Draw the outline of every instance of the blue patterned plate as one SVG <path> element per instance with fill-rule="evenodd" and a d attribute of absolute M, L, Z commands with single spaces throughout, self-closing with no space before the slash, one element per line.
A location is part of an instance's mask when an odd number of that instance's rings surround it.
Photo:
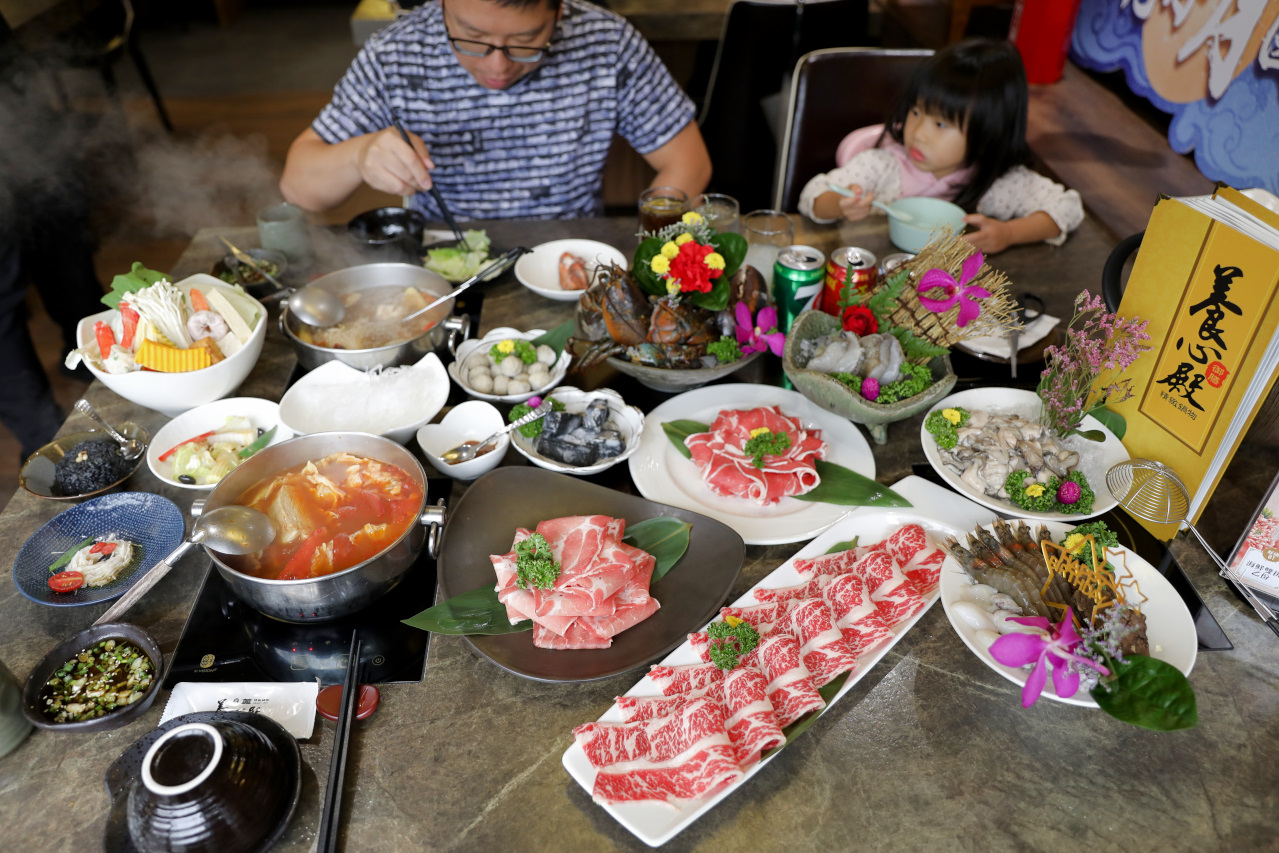
<path fill-rule="evenodd" d="M 14 582 L 20 592 L 35 602 L 51 606 L 81 606 L 113 600 L 127 591 L 146 570 L 175 549 L 185 538 L 185 522 L 177 506 L 162 496 L 141 492 L 121 492 L 102 496 L 73 507 L 54 517 L 26 541 L 14 562 Z M 110 534 L 131 541 L 136 546 L 133 561 L 111 584 L 95 588 L 84 587 L 69 593 L 56 593 L 48 586 L 49 568 L 64 552 L 90 537 L 102 537 Z"/>

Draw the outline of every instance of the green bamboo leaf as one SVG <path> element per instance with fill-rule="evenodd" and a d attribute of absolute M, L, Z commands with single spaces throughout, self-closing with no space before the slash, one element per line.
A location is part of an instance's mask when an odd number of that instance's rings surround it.
<path fill-rule="evenodd" d="M 787 738 L 784 744 L 762 753 L 761 760 L 788 745 L 811 726 L 824 713 L 825 707 L 808 713 L 782 731 Z M 834 679 L 822 687 L 818 691 L 828 707 L 847 680 L 851 670 L 840 674 Z"/>
<path fill-rule="evenodd" d="M 575 333 L 575 320 L 569 320 L 557 327 L 544 333 L 530 342 L 535 347 L 542 345 L 550 346 L 559 355 L 564 351 L 568 338 Z"/>
<path fill-rule="evenodd" d="M 662 428 L 667 437 L 682 455 L 691 459 L 691 452 L 684 443 L 684 439 L 695 434 L 709 432 L 710 425 L 690 420 L 676 420 L 662 423 Z"/>
<path fill-rule="evenodd" d="M 666 575 L 682 557 L 687 550 L 690 538 L 691 524 L 674 517 L 658 517 L 645 520 L 628 526 L 623 541 L 654 556 L 657 561 L 652 578 L 654 582 Z"/>
<path fill-rule="evenodd" d="M 1154 658 L 1140 655 L 1131 655 L 1122 663 L 1108 662 L 1115 677 L 1113 682 L 1095 687 L 1090 693 L 1102 710 L 1124 722 L 1154 731 L 1170 731 L 1195 727 L 1198 722 L 1196 698 L 1192 688 L 1183 674 L 1172 665 Z"/>
<path fill-rule="evenodd" d="M 793 496 L 800 500 L 829 503 L 837 505 L 850 506 L 911 507 L 910 502 L 888 488 L 845 467 L 823 460 L 817 460 L 815 466 L 821 481 L 816 488 L 802 495 Z"/>
<path fill-rule="evenodd" d="M 858 545 L 859 536 L 849 540 L 836 543 L 824 553 L 828 555 L 853 549 Z"/>
<path fill-rule="evenodd" d="M 505 606 L 498 600 L 495 586 L 491 584 L 451 598 L 402 621 L 406 624 L 419 629 L 441 634 L 475 634 L 494 635 L 516 633 L 533 629 L 533 621 L 526 620 L 513 625 L 509 621 Z"/>
<path fill-rule="evenodd" d="M 48 571 L 52 574 L 58 572 L 71 561 L 77 552 L 94 542 L 94 537 L 91 536 L 67 549 L 57 560 L 50 565 Z"/>
<path fill-rule="evenodd" d="M 1105 433 L 1099 430 L 1080 430 L 1076 429 L 1067 433 L 1067 436 L 1072 435 L 1077 435 L 1087 440 L 1097 442 L 1105 442 Z"/>
<path fill-rule="evenodd" d="M 1119 439 L 1123 439 L 1126 433 L 1126 419 L 1120 414 L 1104 406 L 1099 406 L 1087 412 L 1099 421 Z"/>

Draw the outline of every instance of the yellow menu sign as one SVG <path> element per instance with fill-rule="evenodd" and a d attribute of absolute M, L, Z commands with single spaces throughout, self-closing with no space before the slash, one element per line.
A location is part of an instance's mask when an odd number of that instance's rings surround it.
<path fill-rule="evenodd" d="M 1231 228 L 1212 221 L 1184 287 L 1170 327 L 1165 334 L 1150 381 L 1140 401 L 1140 410 L 1156 426 L 1199 455 L 1221 419 L 1234 413 L 1225 407 L 1245 356 L 1252 350 L 1262 323 L 1275 298 L 1273 251 Z"/>

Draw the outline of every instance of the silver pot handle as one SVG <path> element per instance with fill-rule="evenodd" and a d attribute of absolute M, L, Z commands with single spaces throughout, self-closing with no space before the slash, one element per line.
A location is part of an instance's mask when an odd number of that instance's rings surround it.
<path fill-rule="evenodd" d="M 440 498 L 435 505 L 426 507 L 419 520 L 422 525 L 429 527 L 427 546 L 428 552 L 433 559 L 438 556 L 440 538 L 444 524 L 447 518 L 447 511 L 444 500 Z"/>
<path fill-rule="evenodd" d="M 193 501 L 190 508 L 189 512 L 193 519 L 198 519 L 201 515 L 207 502 L 207 498 L 201 498 Z"/>
<path fill-rule="evenodd" d="M 449 316 L 443 323 L 444 328 L 448 330 L 447 348 L 452 356 L 456 357 L 458 347 L 469 338 L 471 330 L 471 317 L 468 313 L 458 316 Z"/>

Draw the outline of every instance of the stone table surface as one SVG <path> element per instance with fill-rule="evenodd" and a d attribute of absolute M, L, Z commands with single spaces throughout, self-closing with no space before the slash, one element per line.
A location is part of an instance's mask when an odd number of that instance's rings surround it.
<path fill-rule="evenodd" d="M 1192 676 L 1201 719 L 1197 729 L 1157 734 L 1120 723 L 1101 713 L 1046 700 L 1022 710 L 1017 689 L 968 652 L 937 605 L 839 702 L 761 772 L 665 846 L 669 850 L 1066 850 L 1274 850 L 1279 763 L 1279 643 L 1217 575 L 1203 551 L 1182 539 L 1173 550 L 1236 648 L 1200 654 Z M 386 685 L 378 712 L 353 727 L 340 836 L 347 850 L 641 850 L 645 847 L 594 803 L 560 766 L 574 726 L 595 719 L 638 680 L 643 669 L 597 682 L 553 685 L 526 680 L 497 669 L 459 637 L 433 636 L 423 683 Z M 71 735 L 37 731 L 0 763 L 0 848 L 80 851 L 99 848 L 109 801 L 102 780 L 107 767 L 128 745 L 159 723 L 165 692 L 146 715 L 126 727 L 103 734 Z M 1015 289 L 1040 292 L 1052 313 L 1067 317 L 1075 293 L 1096 286 L 1111 240 L 1089 220 L 1059 250 L 1043 245 L 1012 248 L 992 262 L 1009 273 Z M 56 643 L 89 625 L 106 607 L 48 608 L 21 597 L 11 580 L 0 586 L 0 658 L 21 678 Z M 128 614 L 172 654 L 209 561 L 193 553 Z M 314 736 L 301 744 L 304 764 L 302 805 L 277 850 L 313 849 L 334 725 L 318 718 Z M 497 325 L 552 328 L 570 317 L 570 306 L 540 299 L 507 275 L 487 288 L 480 332 Z M 634 247 L 633 220 L 486 223 L 496 246 L 528 245 L 569 236 L 602 239 L 628 252 Z M 0 516 L 0 564 L 9 566 L 27 537 L 66 506 L 19 492 Z M 888 444 L 874 447 L 879 481 L 891 485 L 924 460 L 917 417 L 890 427 Z M 294 364 L 293 352 L 272 326 L 259 363 L 239 394 L 278 399 Z M 882 219 L 834 228 L 798 227 L 797 239 L 828 250 L 852 243 L 882 254 L 891 251 Z M 179 277 L 207 269 L 220 255 L 214 235 L 224 233 L 241 245 L 257 245 L 253 228 L 202 229 L 173 273 Z M 747 560 L 729 599 L 739 596 L 797 550 L 795 545 L 747 548 Z M 155 432 L 166 420 L 95 384 L 86 396 L 110 420 L 132 419 Z M 194 494 L 163 485 L 143 466 L 128 488 L 163 493 L 186 511 Z M 322 246 L 316 272 L 341 264 L 340 241 Z M 1245 475 L 1270 479 L 1274 455 L 1267 450 Z M 505 464 L 525 464 L 512 450 Z"/>

